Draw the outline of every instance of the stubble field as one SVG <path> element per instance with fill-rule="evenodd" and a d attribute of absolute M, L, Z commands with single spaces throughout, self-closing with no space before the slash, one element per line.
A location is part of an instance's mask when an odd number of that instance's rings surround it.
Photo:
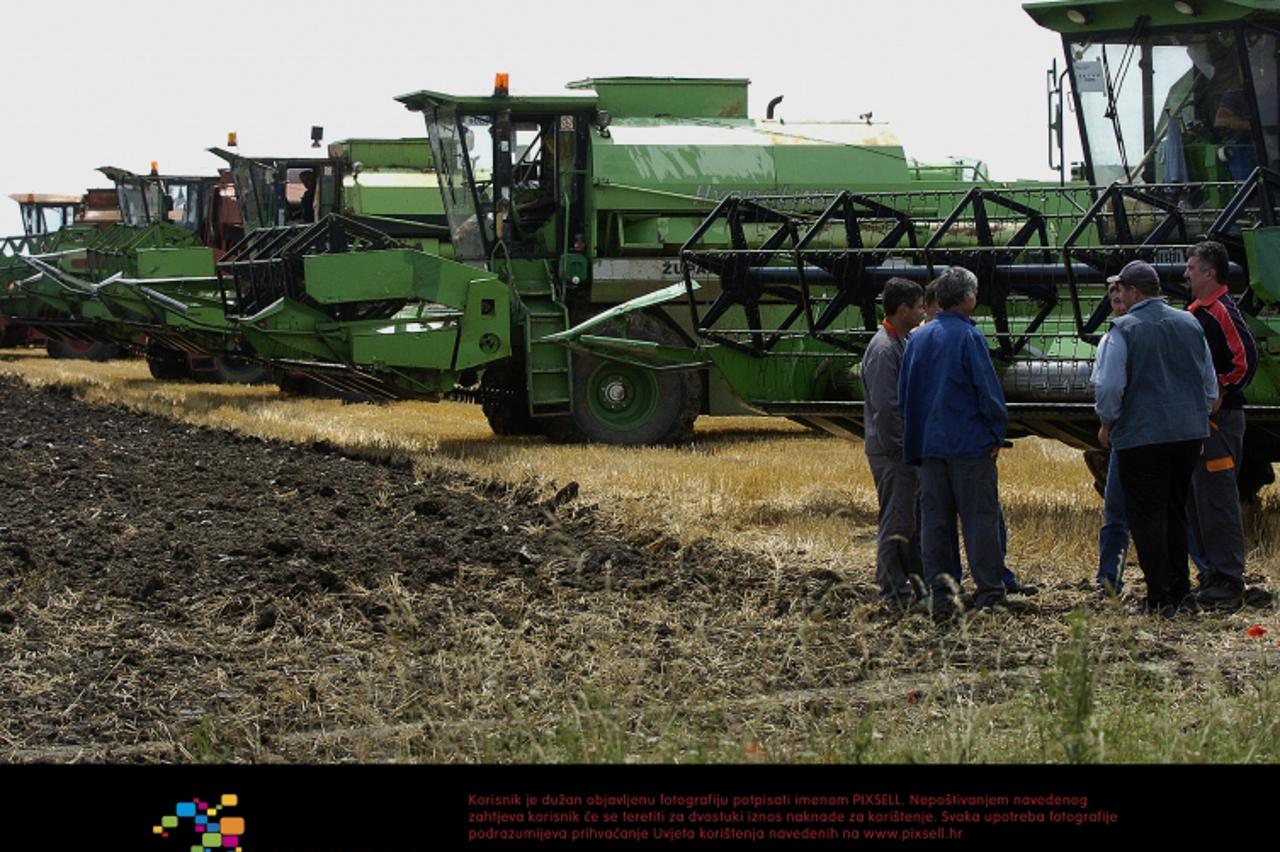
<path fill-rule="evenodd" d="M 1031 761 L 1275 761 L 1280 755 L 1280 623 L 1273 605 L 1162 622 L 1126 617 L 1121 602 L 1090 596 L 1100 505 L 1077 451 L 1030 439 L 1001 455 L 1001 489 L 1010 529 L 1010 565 L 1043 590 L 1024 615 L 980 614 L 949 626 L 881 610 L 872 584 L 876 499 L 861 447 L 759 418 L 702 419 L 694 444 L 673 450 L 575 447 L 491 436 L 477 408 L 453 404 L 354 405 L 282 396 L 273 389 L 154 382 L 137 360 L 90 365 L 14 349 L 0 353 L 0 698 L 0 757 L 13 761 Z M 1267 491 L 1248 519 L 1250 582 L 1269 591 L 1280 583 L 1280 495 Z"/>

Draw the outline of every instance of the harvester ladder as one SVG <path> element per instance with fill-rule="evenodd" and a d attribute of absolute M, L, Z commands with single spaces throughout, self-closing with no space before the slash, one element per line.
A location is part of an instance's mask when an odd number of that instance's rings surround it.
<path fill-rule="evenodd" d="M 525 385 L 528 390 L 529 412 L 532 416 L 547 416 L 569 414 L 572 409 L 572 356 L 567 348 L 544 341 L 547 336 L 568 329 L 570 325 L 567 307 L 554 290 L 552 271 L 548 264 L 543 277 L 538 280 L 529 280 L 515 274 L 510 275 L 513 287 L 522 308 L 523 344 Z"/>

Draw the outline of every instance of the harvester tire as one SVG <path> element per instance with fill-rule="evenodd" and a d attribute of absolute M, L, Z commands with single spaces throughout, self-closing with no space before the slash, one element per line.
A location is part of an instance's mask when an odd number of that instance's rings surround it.
<path fill-rule="evenodd" d="M 121 350 L 113 344 L 102 342 L 87 342 L 68 340 L 56 340 L 50 339 L 46 345 L 46 351 L 49 357 L 59 359 L 74 359 L 104 362 L 119 356 Z"/>
<path fill-rule="evenodd" d="M 149 371 L 152 377 L 157 380 L 168 381 L 190 378 L 191 374 L 186 356 L 181 351 L 154 346 L 148 346 L 146 353 L 146 359 Z"/>
<path fill-rule="evenodd" d="M 1240 499 L 1243 503 L 1255 504 L 1259 503 L 1259 491 L 1276 481 L 1276 476 L 1270 459 L 1273 454 L 1266 452 L 1274 448 L 1266 446 L 1266 440 L 1251 439 L 1247 428 L 1242 454 L 1241 464 L 1237 476 L 1237 487 Z"/>
<path fill-rule="evenodd" d="M 271 378 L 282 394 L 304 396 L 311 395 L 311 381 L 305 377 L 290 370 L 274 369 L 270 372 Z"/>
<path fill-rule="evenodd" d="M 254 362 L 232 356 L 214 356 L 212 360 L 213 374 L 220 383 L 254 385 L 271 383 L 272 377 L 270 369 Z"/>
<path fill-rule="evenodd" d="M 548 422 L 547 434 L 555 440 L 622 445 L 669 445 L 685 443 L 691 439 L 695 420 L 700 412 L 703 392 L 703 376 L 695 371 L 654 371 L 575 353 L 573 363 L 573 414 Z M 625 337 L 676 346 L 687 345 L 675 331 L 654 317 L 635 313 L 605 327 L 601 334 L 616 335 L 622 332 L 621 323 L 625 322 Z"/>
<path fill-rule="evenodd" d="M 1110 450 L 1086 450 L 1083 454 L 1084 462 L 1093 480 L 1093 487 L 1100 496 L 1104 496 L 1110 461 Z"/>
<path fill-rule="evenodd" d="M 525 383 L 524 372 L 516 361 L 509 361 L 485 369 L 481 379 L 481 389 L 491 394 L 482 401 L 482 411 L 493 433 L 499 436 L 525 436 L 542 434 L 543 424 L 529 414 L 527 389 Z"/>
<path fill-rule="evenodd" d="M 0 347 L 4 348 L 8 348 L 26 345 L 28 341 L 28 332 L 26 328 L 19 326 L 9 324 L 2 318 L 0 318 Z"/>

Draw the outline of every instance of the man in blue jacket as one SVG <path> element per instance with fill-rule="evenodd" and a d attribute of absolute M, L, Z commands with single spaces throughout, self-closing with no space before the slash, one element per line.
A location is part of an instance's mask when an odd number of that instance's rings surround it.
<path fill-rule="evenodd" d="M 960 518 L 970 570 L 976 585 L 975 606 L 984 608 L 1007 605 L 1003 579 L 1004 563 L 999 536 L 1000 520 L 996 460 L 1007 430 L 1007 410 L 985 339 L 969 317 L 977 303 L 977 278 L 968 270 L 953 266 L 934 283 L 941 313 L 909 338 L 900 375 L 899 398 L 902 407 L 904 461 L 921 467 L 922 514 L 921 533 L 925 579 L 931 590 L 933 613 L 944 618 L 960 610 L 946 577 L 957 542 L 956 515 Z"/>

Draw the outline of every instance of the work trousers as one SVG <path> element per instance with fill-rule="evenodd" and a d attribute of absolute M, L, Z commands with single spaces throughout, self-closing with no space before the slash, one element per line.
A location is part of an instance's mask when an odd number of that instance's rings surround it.
<path fill-rule="evenodd" d="M 1200 454 L 1202 440 L 1195 440 L 1157 444 L 1117 450 L 1119 478 L 1123 487 L 1129 528 L 1147 586 L 1147 604 L 1153 609 L 1169 604 L 1177 605 L 1191 592 L 1188 565 L 1186 507 L 1193 469 Z"/>
<path fill-rule="evenodd" d="M 1200 579 L 1202 586 L 1226 579 L 1237 585 L 1243 585 L 1245 549 L 1237 482 L 1245 430 L 1245 416 L 1243 410 L 1219 410 L 1210 420 L 1210 436 L 1203 442 L 1204 449 L 1194 468 L 1191 481 L 1191 494 L 1186 506 L 1192 541 L 1193 551 L 1198 553 L 1205 569 Z"/>
<path fill-rule="evenodd" d="M 867 454 L 876 488 L 879 507 L 877 541 L 876 582 L 884 597 L 900 601 L 910 600 L 912 593 L 909 575 L 922 575 L 922 566 L 919 515 L 919 476 L 917 468 L 902 462 L 900 456 L 896 458 L 878 454 Z"/>
<path fill-rule="evenodd" d="M 1021 584 L 1015 572 L 1007 567 L 1007 527 L 1003 514 L 1002 507 L 1000 507 L 999 532 L 999 540 L 1002 559 L 1005 563 L 1002 578 L 1003 584 L 1007 591 L 1016 591 Z M 951 567 L 946 570 L 954 579 L 957 584 L 961 584 L 963 573 L 963 564 L 960 551 L 959 541 L 957 540 L 953 549 L 951 560 Z"/>
<path fill-rule="evenodd" d="M 1000 513 L 996 458 L 985 456 L 978 458 L 923 459 L 921 467 L 922 519 L 922 539 L 925 579 L 935 597 L 949 593 L 947 579 L 957 547 L 957 514 L 963 528 L 966 556 L 976 587 L 975 603 L 981 606 L 1003 599 L 1005 590 L 1002 580 L 1004 565 L 1000 534 Z"/>

